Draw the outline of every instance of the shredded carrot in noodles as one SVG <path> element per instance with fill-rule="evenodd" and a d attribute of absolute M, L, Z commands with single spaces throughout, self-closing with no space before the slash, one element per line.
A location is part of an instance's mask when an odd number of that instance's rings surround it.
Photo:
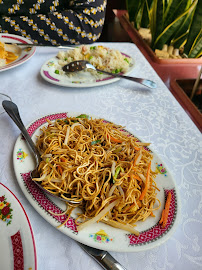
<path fill-rule="evenodd" d="M 165 207 L 162 212 L 161 218 L 159 222 L 159 224 L 162 224 L 162 228 L 166 228 L 164 227 L 166 226 L 169 213 L 169 211 L 171 200 L 171 192 L 168 192 L 167 198 L 166 201 Z"/>
<path fill-rule="evenodd" d="M 125 131 L 123 133 L 123 127 L 100 119 L 89 119 L 83 115 L 80 117 L 75 117 L 57 120 L 53 122 L 48 121 L 48 125 L 43 127 L 37 141 L 37 146 L 41 154 L 42 160 L 39 166 L 40 178 L 33 179 L 39 181 L 44 188 L 56 195 L 63 196 L 67 196 L 77 201 L 82 201 L 80 206 L 82 213 L 78 214 L 77 224 L 79 230 L 95 222 L 103 222 L 115 227 L 127 230 L 138 235 L 137 231 L 133 229 L 137 221 L 143 221 L 153 216 L 153 212 L 160 208 L 160 201 L 156 198 L 157 192 L 157 188 L 154 179 L 157 173 L 151 170 L 151 161 L 153 157 L 151 152 L 144 148 L 144 143 L 139 142 L 138 139 Z M 153 205 L 157 202 L 157 206 Z"/>

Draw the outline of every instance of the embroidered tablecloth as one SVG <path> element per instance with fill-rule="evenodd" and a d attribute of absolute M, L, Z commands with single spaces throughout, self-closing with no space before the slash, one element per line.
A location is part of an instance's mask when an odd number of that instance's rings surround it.
<path fill-rule="evenodd" d="M 201 134 L 195 125 L 164 84 L 134 44 L 128 43 L 104 43 L 109 47 L 114 48 L 134 57 L 136 67 L 130 75 L 152 79 L 157 83 L 157 89 L 147 91 L 142 85 L 125 80 L 121 80 L 114 83 L 102 86 L 89 88 L 68 88 L 56 86 L 44 81 L 40 75 L 40 68 L 45 61 L 57 54 L 58 48 L 38 48 L 34 56 L 27 62 L 20 66 L 0 73 L 1 91 L 10 96 L 18 106 L 25 126 L 42 116 L 58 112 L 81 112 L 105 118 L 127 127 L 145 141 L 151 142 L 153 150 L 164 160 L 176 181 L 179 191 L 181 203 L 181 217 L 179 226 L 170 239 L 163 244 L 150 250 L 133 253 L 122 253 L 110 252 L 116 259 L 129 270 L 133 270 L 196 269 L 202 268 L 202 170 L 202 139 Z M 17 182 L 13 168 L 12 158 L 14 145 L 20 132 L 7 115 L 7 114 L 0 115 L 0 142 L 1 146 L 0 157 L 0 181 L 5 185 L 18 197 L 26 211 L 30 220 L 34 234 L 37 252 L 38 270 L 53 270 L 58 269 L 63 270 L 100 270 L 100 266 L 78 246 L 76 242 L 53 227 L 42 218 L 33 208 L 23 194 Z"/>

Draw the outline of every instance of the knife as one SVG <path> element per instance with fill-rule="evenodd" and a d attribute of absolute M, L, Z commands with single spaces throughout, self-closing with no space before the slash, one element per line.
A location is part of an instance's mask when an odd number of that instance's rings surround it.
<path fill-rule="evenodd" d="M 53 47 L 61 49 L 71 49 L 75 48 L 75 45 L 70 46 L 54 45 L 39 44 L 35 44 L 31 43 L 32 44 L 26 43 L 11 43 L 7 42 L 4 44 L 13 45 L 23 46 L 32 47 Z"/>
<path fill-rule="evenodd" d="M 124 267 L 117 261 L 106 251 L 101 250 L 94 248 L 88 246 L 80 243 L 78 243 L 83 250 L 85 251 L 92 257 L 106 270 L 128 270 Z"/>

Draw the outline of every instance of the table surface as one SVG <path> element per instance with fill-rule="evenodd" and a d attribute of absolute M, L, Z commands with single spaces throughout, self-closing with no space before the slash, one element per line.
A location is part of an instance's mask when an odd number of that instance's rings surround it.
<path fill-rule="evenodd" d="M 200 269 L 202 265 L 202 173 L 202 139 L 201 134 L 195 125 L 170 92 L 135 45 L 131 43 L 101 43 L 107 46 L 121 51 L 135 58 L 136 66 L 131 75 L 152 79 L 157 83 L 157 90 L 147 90 L 142 86 L 126 80 L 122 80 L 108 85 L 90 88 L 66 88 L 53 85 L 43 80 L 40 75 L 40 68 L 45 61 L 57 54 L 58 48 L 38 48 L 34 56 L 27 62 L 15 68 L 0 73 L 1 91 L 10 96 L 18 106 L 23 121 L 25 125 L 42 116 L 58 112 L 70 111 L 91 114 L 108 119 L 118 124 L 125 126 L 136 135 L 146 141 L 151 142 L 153 150 L 160 156 L 172 173 L 179 189 L 181 204 L 181 217 L 179 226 L 169 240 L 160 246 L 147 251 L 132 253 L 111 253 L 127 270 L 138 269 L 144 270 L 183 269 Z M 63 270 L 98 270 L 102 268 L 78 246 L 76 242 L 50 225 L 37 213 L 24 196 L 16 180 L 12 159 L 14 145 L 20 133 L 18 129 L 5 112 L 0 118 L 0 140 L 1 144 L 0 159 L 0 181 L 12 191 L 21 202 L 30 220 L 34 234 L 37 253 L 38 270 L 53 270 L 58 269 Z"/>

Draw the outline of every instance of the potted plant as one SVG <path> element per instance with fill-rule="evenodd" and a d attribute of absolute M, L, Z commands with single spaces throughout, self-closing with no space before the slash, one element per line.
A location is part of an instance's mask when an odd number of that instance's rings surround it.
<path fill-rule="evenodd" d="M 172 79 L 176 76 L 180 78 L 192 75 L 193 79 L 197 76 L 198 66 L 202 64 L 202 29 L 201 25 L 202 11 L 202 1 L 194 0 L 126 0 L 127 10 L 122 11 L 118 10 L 114 10 L 115 15 L 118 17 L 123 29 L 127 32 L 131 39 L 138 47 L 157 72 L 164 82 Z M 173 52 L 184 50 L 183 58 L 173 57 L 168 59 L 155 56 L 155 50 L 164 50 L 166 44 L 169 49 L 171 45 L 173 49 Z M 141 35 L 143 29 L 148 29 L 147 33 L 150 32 L 150 43 L 148 36 L 144 39 Z M 181 65 L 179 70 L 179 64 Z"/>
<path fill-rule="evenodd" d="M 159 63 L 169 63 L 172 59 L 176 60 L 176 63 L 184 63 L 191 58 L 198 58 L 202 56 L 202 27 L 201 23 L 202 13 L 202 1 L 196 0 L 126 0 L 126 4 L 128 13 L 128 18 L 126 17 L 139 35 L 148 42 L 145 43 L 151 48 L 150 54 L 152 52 L 154 60 Z M 160 52 L 159 57 L 155 56 Z"/>
<path fill-rule="evenodd" d="M 202 63 L 202 0 L 126 0 L 127 10 L 113 10 L 123 28 L 147 59 L 171 91 L 175 97 L 188 113 L 201 131 L 201 112 L 190 98 L 190 92 L 197 77 Z M 169 58 L 159 57 L 155 54 L 155 49 L 163 53 L 167 49 L 172 49 L 172 53 L 168 52 L 166 53 L 172 55 L 174 51 L 179 53 L 180 57 L 178 56 Z M 201 86 L 201 79 L 198 84 Z"/>

